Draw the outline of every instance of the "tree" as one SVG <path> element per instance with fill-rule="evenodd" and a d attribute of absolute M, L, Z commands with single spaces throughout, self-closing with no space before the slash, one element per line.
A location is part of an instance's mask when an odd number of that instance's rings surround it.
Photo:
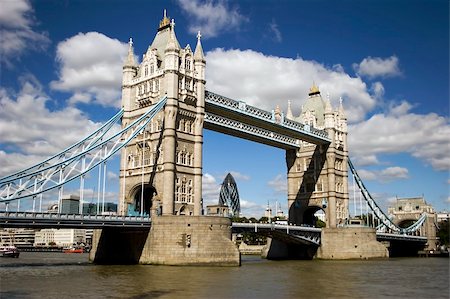
<path fill-rule="evenodd" d="M 258 221 L 256 218 L 252 217 L 248 219 L 249 221 L 249 222 L 253 223 L 257 223 Z"/>
<path fill-rule="evenodd" d="M 438 228 L 437 235 L 440 239 L 440 245 L 443 245 L 448 246 L 449 244 L 450 225 L 450 224 L 448 220 L 443 220 L 445 221 L 440 221 L 438 224 Z"/>
<path fill-rule="evenodd" d="M 268 223 L 269 222 L 269 218 L 264 216 L 260 218 L 259 221 L 261 223 Z"/>

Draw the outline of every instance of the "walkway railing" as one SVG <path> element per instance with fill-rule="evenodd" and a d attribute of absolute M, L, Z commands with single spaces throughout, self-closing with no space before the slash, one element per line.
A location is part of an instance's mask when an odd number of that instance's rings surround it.
<path fill-rule="evenodd" d="M 24 212 L 0 212 L 0 227 L 5 228 L 11 227 L 24 228 L 86 228 L 99 229 L 107 227 L 141 228 L 149 228 L 151 225 L 151 218 L 147 216 L 128 216 L 106 215 L 92 215 L 70 214 L 42 213 Z"/>
<path fill-rule="evenodd" d="M 253 106 L 249 105 L 242 101 L 237 101 L 214 93 L 209 91 L 205 91 L 205 100 L 206 104 L 213 105 L 255 119 L 264 122 L 272 124 L 284 129 L 288 134 L 288 132 L 299 134 L 303 136 L 309 136 L 316 143 L 328 143 L 332 141 L 329 138 L 328 133 L 324 130 L 320 130 L 298 122 L 288 119 L 282 115 L 280 119 L 276 119 L 274 112 L 269 112 Z M 206 112 L 207 114 L 211 113 L 206 106 Z M 288 137 L 293 137 L 294 134 L 292 136 L 288 135 Z"/>

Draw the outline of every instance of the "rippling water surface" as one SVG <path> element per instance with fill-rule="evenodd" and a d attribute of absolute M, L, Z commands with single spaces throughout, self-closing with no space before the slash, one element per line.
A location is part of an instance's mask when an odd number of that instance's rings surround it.
<path fill-rule="evenodd" d="M 347 261 L 267 261 L 254 256 L 243 256 L 241 267 L 183 267 L 140 265 L 109 266 L 89 264 L 87 254 L 39 253 L 22 252 L 19 259 L 0 258 L 0 298 L 162 298 L 291 298 L 449 298 L 449 258 L 402 258 L 362 261 L 357 260 Z"/>

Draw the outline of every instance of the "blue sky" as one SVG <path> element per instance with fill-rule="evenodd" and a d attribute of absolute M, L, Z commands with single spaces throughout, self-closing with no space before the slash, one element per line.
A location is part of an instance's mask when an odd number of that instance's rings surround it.
<path fill-rule="evenodd" d="M 207 62 L 207 89 L 232 98 L 245 100 L 252 105 L 269 110 L 279 106 L 286 111 L 288 99 L 292 102 L 293 112 L 297 116 L 314 80 L 324 95 L 329 93 L 334 106 L 342 95 L 349 122 L 349 139 L 350 155 L 369 190 L 382 206 L 386 207 L 397 197 L 422 196 L 438 210 L 449 209 L 450 130 L 449 118 L 449 4 L 447 0 L 335 1 L 201 1 L 197 0 L 145 1 L 140 0 L 50 1 L 0 0 L 2 5 L 0 13 L 1 38 L 0 49 L 0 177 L 33 164 L 71 144 L 113 115 L 120 105 L 121 66 L 127 50 L 127 42 L 130 37 L 134 39 L 135 54 L 141 57 L 153 39 L 164 9 L 175 19 L 177 37 L 181 45 L 195 46 L 197 29 L 202 31 L 202 43 Z M 278 201 L 286 212 L 286 171 L 284 151 L 209 131 L 205 131 L 204 156 L 204 196 L 206 204 L 217 201 L 218 187 L 227 173 L 233 173 L 238 184 L 244 215 L 261 216 L 269 200 L 272 206 Z M 117 191 L 117 165 L 109 168 L 109 198 L 115 198 Z"/>

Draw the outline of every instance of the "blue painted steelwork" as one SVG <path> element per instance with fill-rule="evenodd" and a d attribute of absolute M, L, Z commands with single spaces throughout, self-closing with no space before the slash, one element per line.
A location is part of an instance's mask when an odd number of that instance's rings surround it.
<path fill-rule="evenodd" d="M 24 228 L 84 228 L 99 229 L 107 227 L 147 228 L 150 228 L 151 224 L 151 218 L 147 216 L 128 216 L 106 215 L 91 215 L 69 214 L 41 213 L 25 212 L 0 212 L 0 227 L 7 228 L 15 227 Z"/>
<path fill-rule="evenodd" d="M 232 222 L 232 231 L 235 232 L 251 231 L 252 232 L 266 232 L 275 231 L 287 234 L 295 237 L 307 243 L 319 246 L 320 244 L 321 230 L 320 228 L 306 227 L 302 226 L 284 225 L 276 224 L 272 223 L 268 224 L 262 223 L 236 223 Z"/>
<path fill-rule="evenodd" d="M 301 136 L 310 138 L 313 143 L 320 144 L 327 144 L 331 142 L 326 131 L 317 129 L 311 127 L 295 121 L 289 120 L 282 116 L 281 119 L 277 120 L 273 112 L 269 112 L 247 104 L 242 101 L 237 101 L 214 93 L 209 91 L 205 91 L 205 103 L 206 105 L 205 110 L 206 114 L 210 114 L 212 110 L 218 108 L 227 110 L 242 116 L 246 119 L 252 119 L 256 120 L 261 124 L 271 124 L 287 133 L 282 133 L 288 137 Z M 249 123 L 241 123 L 245 125 Z M 301 145 L 297 145 L 298 148 Z"/>
<path fill-rule="evenodd" d="M 300 148 L 300 141 L 297 139 L 255 126 L 244 123 L 211 113 L 206 112 L 205 115 L 205 122 L 223 128 L 227 128 L 234 132 L 239 132 L 243 135 L 249 135 L 263 140 L 267 140 L 280 145 L 279 147 L 286 148 Z"/>
<path fill-rule="evenodd" d="M 348 159 L 349 168 L 353 174 L 356 182 L 361 191 L 364 198 L 370 208 L 374 213 L 374 214 L 382 223 L 377 227 L 377 231 L 381 231 L 385 228 L 391 231 L 396 232 L 401 234 L 405 234 L 412 233 L 418 230 L 422 225 L 426 219 L 426 215 L 424 212 L 421 216 L 417 221 L 410 226 L 406 228 L 402 228 L 398 226 L 381 210 L 364 185 L 362 181 L 356 171 L 350 159 Z"/>
<path fill-rule="evenodd" d="M 61 161 L 57 161 L 55 164 L 38 169 L 30 168 L 26 171 L 21 171 L 15 174 L 9 176 L 0 183 L 0 202 L 6 203 L 28 197 L 34 197 L 39 194 L 59 187 L 71 181 L 84 175 L 89 171 L 108 160 L 112 156 L 125 146 L 138 134 L 144 129 L 151 120 L 164 106 L 167 100 L 165 96 L 149 110 L 126 127 L 118 132 L 109 137 L 105 137 L 107 132 L 102 132 L 89 146 Z M 112 118 L 116 120 L 121 119 L 117 115 Z M 64 152 L 60 156 L 65 157 Z M 110 130 L 113 125 L 109 125 Z M 37 165 L 46 165 L 42 163 Z M 68 149 L 75 148 L 73 146 Z M 82 142 L 76 143 L 81 144 Z"/>
<path fill-rule="evenodd" d="M 85 138 L 54 155 L 39 163 L 28 168 L 7 176 L 0 178 L 0 184 L 6 183 L 32 175 L 44 170 L 51 168 L 55 163 L 59 163 L 66 160 L 66 155 L 70 154 L 69 158 L 74 156 L 86 149 L 90 148 L 98 143 L 112 127 L 123 116 L 124 110 L 122 109 L 98 129 L 91 134 Z"/>

